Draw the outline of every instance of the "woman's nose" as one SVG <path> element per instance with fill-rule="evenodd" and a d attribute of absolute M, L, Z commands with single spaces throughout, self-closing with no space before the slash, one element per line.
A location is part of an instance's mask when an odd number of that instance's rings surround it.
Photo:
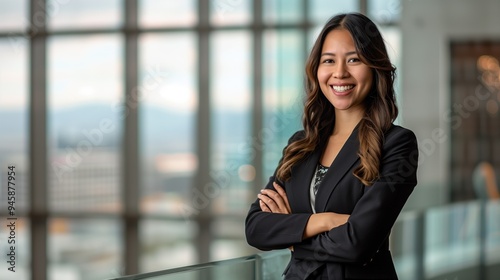
<path fill-rule="evenodd" d="M 346 67 L 345 63 L 341 62 L 340 62 L 336 64 L 334 69 L 333 70 L 332 76 L 335 78 L 340 79 L 348 77 L 349 74 Z"/>

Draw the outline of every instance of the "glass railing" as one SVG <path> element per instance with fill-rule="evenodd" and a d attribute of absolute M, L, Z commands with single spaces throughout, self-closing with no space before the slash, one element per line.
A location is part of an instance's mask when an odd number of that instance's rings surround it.
<path fill-rule="evenodd" d="M 411 211 L 402 213 L 395 225 L 391 237 L 391 250 L 400 280 L 435 280 L 439 279 L 496 280 L 500 279 L 500 201 L 473 201 L 432 208 L 422 212 Z M 281 274 L 289 260 L 290 254 L 288 250 L 279 250 L 233 259 L 154 272 L 109 279 L 113 280 L 136 280 L 140 279 L 155 280 L 221 280 L 228 279 L 251 280 L 267 280 L 282 279 Z"/>
<path fill-rule="evenodd" d="M 155 280 L 231 280 L 237 279 L 240 280 L 267 280 L 282 279 L 281 274 L 290 258 L 290 252 L 287 250 L 278 250 L 249 256 L 227 260 L 183 267 L 141 274 L 109 279 L 110 280 L 138 280 L 140 279 Z"/>
<path fill-rule="evenodd" d="M 440 279 L 457 280 L 461 279 L 480 280 L 500 280 L 500 200 L 483 202 L 475 201 L 451 204 L 440 207 L 432 208 L 422 212 L 409 212 L 403 213 L 395 224 L 391 237 L 391 249 L 399 278 L 403 280 L 419 280 L 424 279 L 429 280 Z"/>

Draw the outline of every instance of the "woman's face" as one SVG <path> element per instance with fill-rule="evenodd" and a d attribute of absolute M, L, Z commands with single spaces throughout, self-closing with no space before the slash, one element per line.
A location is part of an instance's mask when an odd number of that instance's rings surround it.
<path fill-rule="evenodd" d="M 346 29 L 334 29 L 328 33 L 324 41 L 322 48 L 317 75 L 320 87 L 324 95 L 337 110 L 354 111 L 364 111 L 363 101 L 370 91 L 373 80 L 372 70 L 365 64 L 361 61 L 359 56 L 356 51 L 355 45 L 351 35 Z"/>

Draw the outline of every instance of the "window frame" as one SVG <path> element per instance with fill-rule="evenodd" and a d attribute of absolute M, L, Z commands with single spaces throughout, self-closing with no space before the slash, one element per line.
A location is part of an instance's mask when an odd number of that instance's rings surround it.
<path fill-rule="evenodd" d="M 31 279 L 47 279 L 47 259 L 48 221 L 52 218 L 94 218 L 111 217 L 119 220 L 123 226 L 123 273 L 128 275 L 139 273 L 140 243 L 139 224 L 144 219 L 184 219 L 180 217 L 171 217 L 160 214 L 156 215 L 142 214 L 139 209 L 140 159 L 139 147 L 138 98 L 133 97 L 134 89 L 139 85 L 138 68 L 138 42 L 140 34 L 158 32 L 162 33 L 187 31 L 195 33 L 197 38 L 196 48 L 198 57 L 197 78 L 198 102 L 195 127 L 196 131 L 195 149 L 198 159 L 198 166 L 192 187 L 199 189 L 204 185 L 213 181 L 210 175 L 211 166 L 210 157 L 212 133 L 211 127 L 210 84 L 209 74 L 210 64 L 210 37 L 212 32 L 224 30 L 245 30 L 251 33 L 251 52 L 252 62 L 251 77 L 252 94 L 250 135 L 258 135 L 263 129 L 263 60 L 263 39 L 264 31 L 293 29 L 301 32 L 304 38 L 308 38 L 315 27 L 308 14 L 310 2 L 306 0 L 300 0 L 302 14 L 299 21 L 288 23 L 267 23 L 263 18 L 263 0 L 251 0 L 251 22 L 243 25 L 212 25 L 210 21 L 210 0 L 196 0 L 198 21 L 195 25 L 188 27 L 166 27 L 142 28 L 138 23 L 138 0 L 122 0 L 123 26 L 114 28 L 98 28 L 54 30 L 47 30 L 47 0 L 27 0 L 28 4 L 29 26 L 25 31 L 0 31 L 0 39 L 18 36 L 28 40 L 29 82 L 29 175 L 30 209 L 26 217 L 30 220 L 31 250 Z M 48 206 L 47 103 L 47 38 L 52 36 L 81 35 L 86 34 L 121 34 L 124 38 L 124 100 L 131 102 L 128 116 L 124 118 L 121 153 L 123 163 L 121 167 L 122 211 L 117 214 L 81 213 L 51 213 Z M 194 241 L 198 255 L 197 262 L 202 263 L 210 261 L 210 243 L 217 238 L 209 230 L 199 230 Z M 209 228 L 216 219 L 243 219 L 240 214 L 226 214 L 216 217 L 209 211 L 202 211 L 200 215 L 190 218 L 201 228 Z M 263 149 L 256 149 L 251 163 L 257 171 L 253 184 L 255 194 L 264 183 Z M 367 13 L 368 0 L 359 0 L 360 12 Z M 308 40 L 304 40 L 301 49 L 305 58 L 309 47 Z"/>

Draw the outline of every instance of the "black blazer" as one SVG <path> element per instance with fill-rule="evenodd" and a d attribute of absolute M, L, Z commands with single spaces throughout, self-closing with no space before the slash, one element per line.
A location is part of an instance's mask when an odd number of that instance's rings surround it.
<path fill-rule="evenodd" d="M 345 143 L 320 184 L 315 203 L 316 212 L 333 212 L 350 215 L 347 223 L 332 230 L 302 241 L 303 233 L 307 222 L 312 213 L 309 197 L 310 183 L 324 147 L 320 145 L 316 150 L 292 168 L 291 178 L 283 184 L 292 210 L 292 214 L 262 213 L 257 199 L 251 206 L 246 218 L 245 227 L 247 241 L 250 245 L 262 250 L 283 249 L 294 246 L 289 266 L 284 271 L 285 279 L 319 279 L 318 273 L 325 279 L 397 279 L 389 248 L 388 239 L 393 224 L 417 183 L 418 146 L 414 133 L 407 129 L 393 125 L 385 135 L 379 178 L 373 185 L 366 187 L 353 174 L 354 169 L 359 166 L 360 159 L 357 154 L 359 149 L 358 132 L 356 128 Z M 290 138 L 289 143 L 304 137 L 304 131 L 299 131 Z M 272 183 L 276 176 L 271 176 L 265 188 L 273 189 Z"/>

